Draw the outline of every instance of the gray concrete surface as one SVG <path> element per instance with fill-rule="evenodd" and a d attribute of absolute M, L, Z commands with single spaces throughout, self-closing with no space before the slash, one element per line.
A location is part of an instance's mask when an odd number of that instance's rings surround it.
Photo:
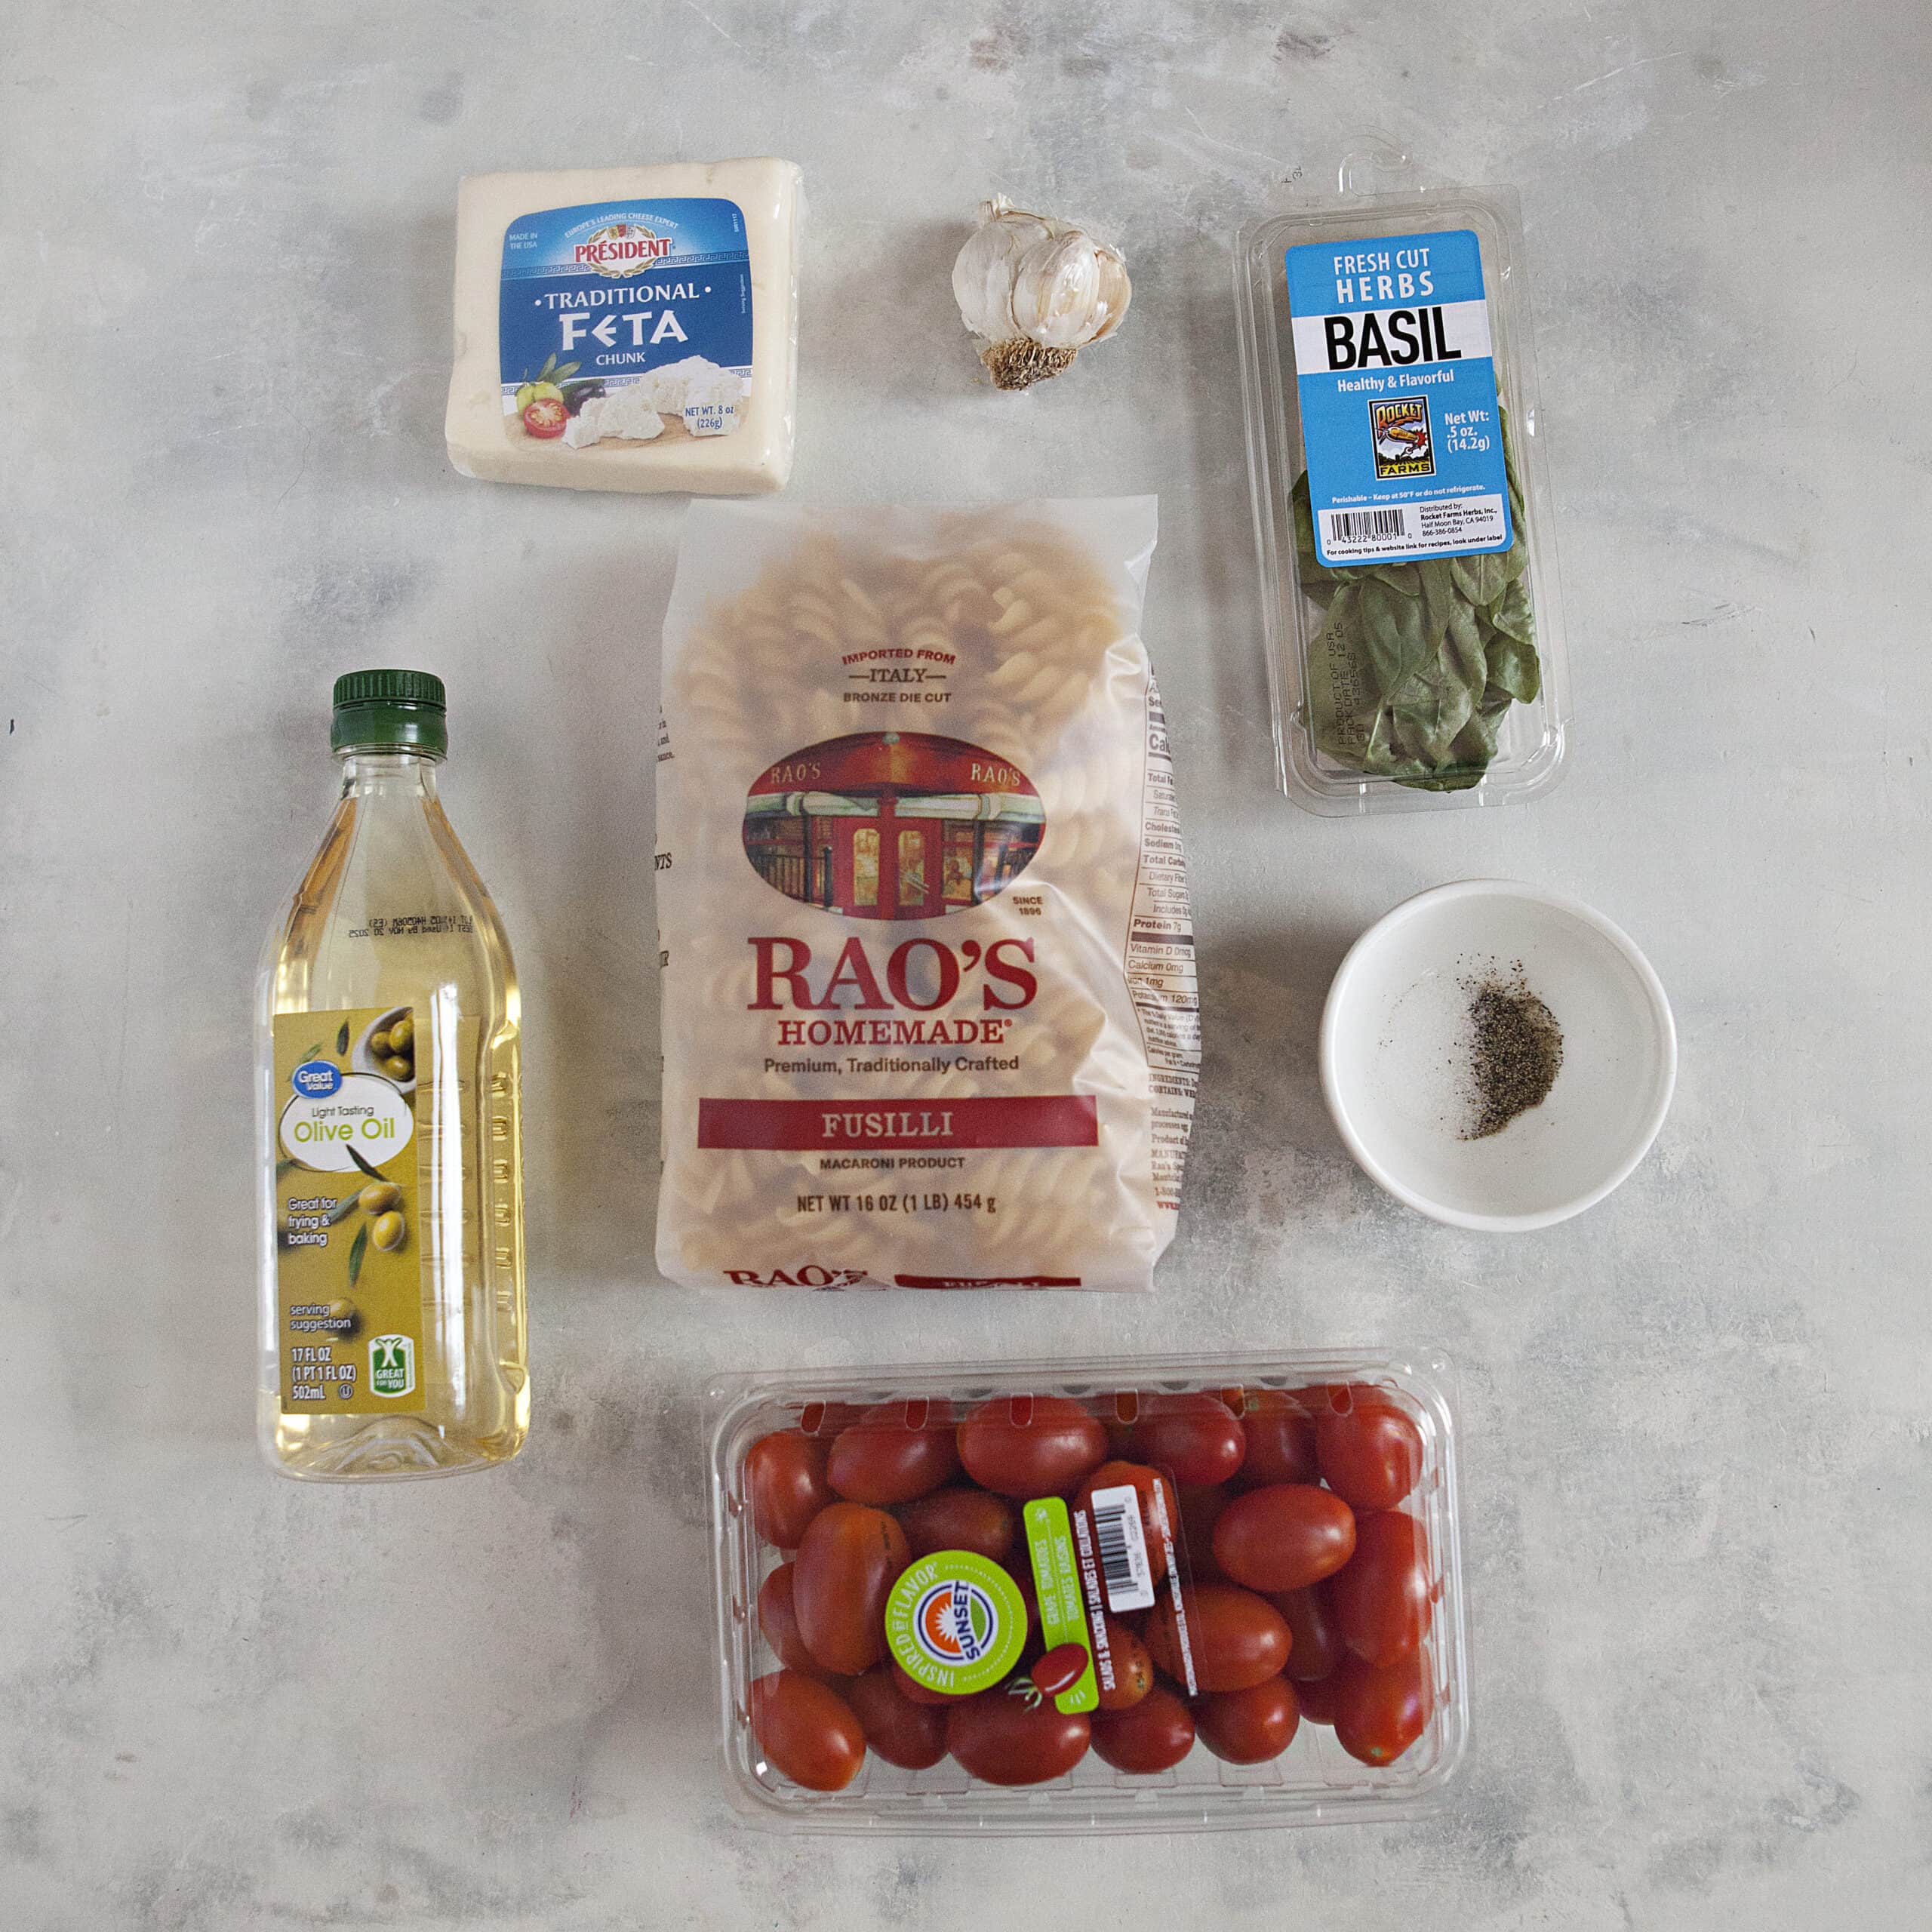
<path fill-rule="evenodd" d="M 17 4 L 0 68 L 0 1920 L 35 1932 L 281 1926 L 827 1927 L 1407 1924 L 1565 1930 L 1924 1924 L 1931 1774 L 1925 1092 L 1929 50 L 1914 9 L 1798 5 Z M 694 1298 L 654 1281 L 651 731 L 677 502 L 494 488 L 463 481 L 441 451 L 454 183 L 500 167 L 775 152 L 803 164 L 812 198 L 795 489 L 805 500 L 940 499 L 1156 489 L 1162 500 L 1147 630 L 1167 691 L 1202 943 L 1208 1058 L 1183 1228 L 1158 1292 L 1135 1302 Z M 753 1832 L 722 1801 L 714 1736 L 696 1395 L 718 1367 L 1360 1341 L 1429 1343 L 1461 1363 L 1475 1748 L 1458 1801 L 1420 1825 L 997 1846 L 785 1839 Z M 1228 288 L 1229 235 L 1282 179 L 1324 176 L 1353 135 L 1383 128 L 1446 176 L 1520 186 L 1534 268 L 1577 718 L 1567 781 L 1543 801 L 1500 814 L 1324 823 L 1272 798 Z M 319 835 L 332 790 L 328 681 L 370 662 L 420 663 L 449 680 L 457 752 L 446 780 L 518 946 L 528 1000 L 536 1426 L 503 1472 L 404 1489 L 301 1489 L 272 1479 L 251 1444 L 251 978 L 262 934 Z M 1499 1240 L 1426 1224 L 1379 1196 L 1326 1124 L 1312 1040 L 1327 979 L 1348 940 L 1395 900 L 1433 881 L 1500 872 L 1585 897 L 1649 949 L 1675 1000 L 1684 1044 L 1676 1108 L 1651 1158 L 1606 1204 L 1537 1238 Z M 946 269 L 980 194 L 1091 212 L 1124 242 L 1137 281 L 1129 325 L 1072 375 L 1012 408 L 975 389 Z"/>

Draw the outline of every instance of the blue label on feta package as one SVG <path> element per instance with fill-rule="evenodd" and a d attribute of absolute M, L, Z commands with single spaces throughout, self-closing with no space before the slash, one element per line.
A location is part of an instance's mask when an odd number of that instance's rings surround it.
<path fill-rule="evenodd" d="M 574 423 L 591 398 L 614 396 L 645 375 L 675 368 L 681 380 L 631 399 L 623 426 L 605 433 L 656 435 L 638 423 L 655 418 L 647 401 L 671 417 L 683 414 L 693 434 L 718 434 L 734 426 L 736 398 L 743 395 L 752 365 L 752 285 L 744 216 L 738 204 L 724 198 L 679 198 L 637 202 L 611 202 L 541 211 L 518 218 L 505 232 L 500 284 L 500 368 L 506 416 L 519 416 L 531 435 L 561 435 L 560 404 Z M 703 422 L 689 420 L 693 411 L 709 412 Z"/>
<path fill-rule="evenodd" d="M 1514 536 L 1480 247 L 1475 232 L 1464 229 L 1296 246 L 1284 257 L 1316 556 L 1328 568 L 1508 549 Z"/>

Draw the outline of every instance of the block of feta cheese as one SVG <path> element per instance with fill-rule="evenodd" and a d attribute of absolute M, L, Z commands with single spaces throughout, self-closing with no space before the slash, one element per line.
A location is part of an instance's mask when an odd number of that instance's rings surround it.
<path fill-rule="evenodd" d="M 445 422 L 449 457 L 460 473 L 479 478 L 580 488 L 731 494 L 777 491 L 787 481 L 792 455 L 796 381 L 798 224 L 802 212 L 801 174 L 795 165 L 774 158 L 468 177 L 460 186 L 454 307 L 455 355 Z"/>

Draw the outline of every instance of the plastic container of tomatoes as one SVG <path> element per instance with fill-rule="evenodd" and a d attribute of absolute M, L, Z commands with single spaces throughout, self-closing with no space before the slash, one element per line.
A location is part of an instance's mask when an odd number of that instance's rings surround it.
<path fill-rule="evenodd" d="M 1453 1370 L 1443 1356 L 1367 1351 L 758 1374 L 721 1377 L 710 1391 L 709 1446 L 722 1736 L 728 1784 L 740 1809 L 780 1830 L 1004 1833 L 1204 1830 L 1400 1818 L 1433 1809 L 1465 1760 L 1469 1731 L 1468 1665 L 1459 1535 Z"/>

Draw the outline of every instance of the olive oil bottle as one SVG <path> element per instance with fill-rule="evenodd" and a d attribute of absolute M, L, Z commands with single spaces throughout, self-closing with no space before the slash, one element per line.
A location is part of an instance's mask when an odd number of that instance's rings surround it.
<path fill-rule="evenodd" d="M 519 1111 L 519 1001 L 515 971 L 497 912 L 449 825 L 437 796 L 436 771 L 448 746 L 445 687 L 426 672 L 388 669 L 354 672 L 336 681 L 331 743 L 343 767 L 339 800 L 325 837 L 266 949 L 257 999 L 260 1175 L 260 1444 L 272 1466 L 292 1478 L 332 1480 L 400 1479 L 484 1468 L 516 1455 L 528 1429 Z"/>

